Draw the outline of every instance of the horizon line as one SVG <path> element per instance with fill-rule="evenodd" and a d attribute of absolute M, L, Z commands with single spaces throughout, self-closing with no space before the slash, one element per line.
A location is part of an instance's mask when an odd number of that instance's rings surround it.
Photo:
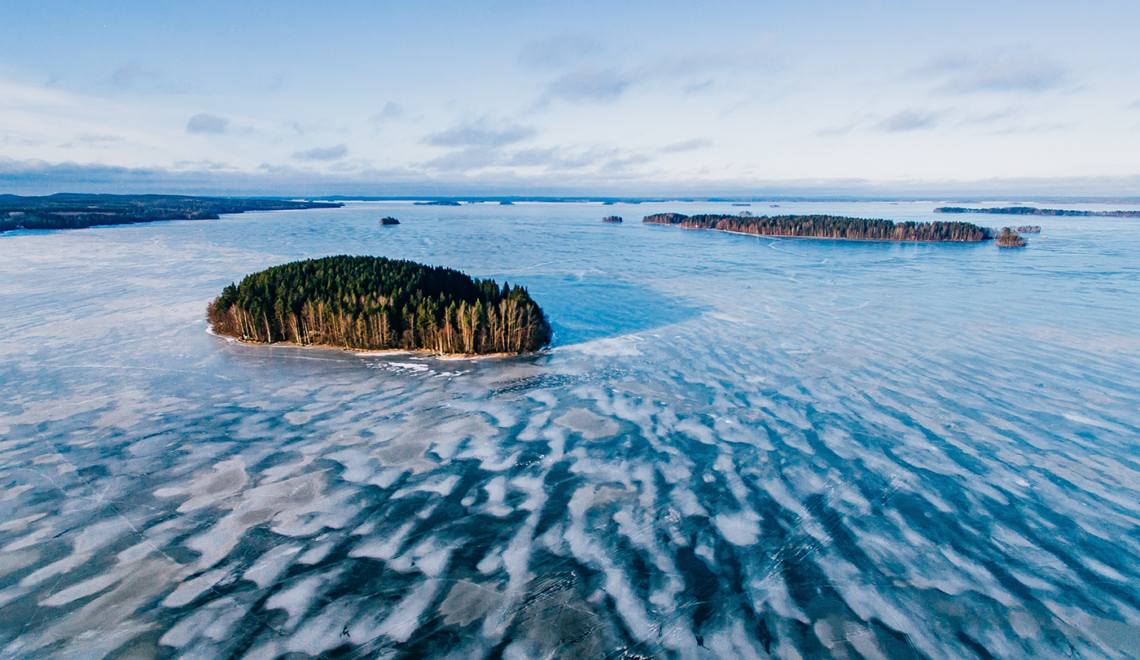
<path fill-rule="evenodd" d="M 1007 194 L 905 195 L 812 194 L 730 195 L 591 195 L 461 194 L 439 195 L 359 195 L 339 193 L 333 194 L 234 194 L 170 192 L 82 192 L 61 190 L 45 194 L 21 194 L 0 192 L 0 199 L 31 199 L 58 196 L 97 197 L 186 197 L 238 199 L 266 199 L 353 202 L 423 202 L 492 203 L 497 202 L 636 204 L 665 203 L 833 202 L 891 202 L 924 203 L 950 202 L 965 203 L 1006 203 L 1018 201 L 1037 203 L 1107 203 L 1140 204 L 1140 195 L 1013 195 Z"/>

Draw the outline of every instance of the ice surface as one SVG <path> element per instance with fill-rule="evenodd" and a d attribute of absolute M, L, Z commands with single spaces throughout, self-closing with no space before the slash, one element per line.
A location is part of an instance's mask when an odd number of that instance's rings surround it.
<path fill-rule="evenodd" d="M 314 575 L 303 579 L 272 595 L 266 602 L 266 609 L 284 609 L 288 615 L 288 619 L 284 624 L 286 629 L 295 628 L 309 610 L 313 601 L 329 576 L 323 575 Z"/>
<path fill-rule="evenodd" d="M 1126 219 L 1059 219 L 1017 256 L 983 245 L 908 245 L 765 239 L 644 226 L 599 227 L 589 206 L 555 205 L 399 210 L 406 230 L 379 238 L 371 229 L 382 202 L 339 209 L 0 237 L 0 604 L 0 658 L 212 657 L 585 658 L 1123 658 L 1136 656 L 1140 626 L 1140 341 L 1135 337 L 1140 239 Z M 414 259 L 526 285 L 555 323 L 556 347 L 538 356 L 443 360 L 412 353 L 378 354 L 229 342 L 204 332 L 203 306 L 222 286 L 254 270 L 291 259 L 345 252 Z M 929 220 L 932 206 L 795 202 L 781 211 Z M 725 204 L 643 204 L 643 211 L 725 211 Z"/>

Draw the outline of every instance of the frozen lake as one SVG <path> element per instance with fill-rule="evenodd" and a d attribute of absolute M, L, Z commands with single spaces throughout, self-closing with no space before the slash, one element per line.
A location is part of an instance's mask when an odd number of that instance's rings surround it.
<path fill-rule="evenodd" d="M 929 203 L 755 203 L 752 213 L 824 213 L 899 220 L 964 220 L 986 225 L 1041 224 L 1024 251 L 983 244 L 908 244 L 762 238 L 644 225 L 641 216 L 662 211 L 736 213 L 730 204 L 532 204 L 429 207 L 400 203 L 351 203 L 342 209 L 283 212 L 61 232 L 0 234 L 0 658 L 397 658 L 1125 658 L 1140 650 L 1140 219 L 934 215 Z M 527 286 L 556 329 L 554 347 L 537 356 L 474 360 L 238 344 L 206 333 L 204 306 L 227 284 L 271 264 L 338 253 L 406 258 Z M 401 219 L 397 228 L 377 225 L 385 214 Z"/>

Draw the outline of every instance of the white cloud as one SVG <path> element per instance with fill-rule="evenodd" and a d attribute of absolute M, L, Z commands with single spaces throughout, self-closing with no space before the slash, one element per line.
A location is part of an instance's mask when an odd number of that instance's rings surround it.
<path fill-rule="evenodd" d="M 840 137 L 850 134 L 855 128 L 857 124 L 851 123 L 827 127 L 819 130 L 815 132 L 815 135 L 821 137 Z"/>
<path fill-rule="evenodd" d="M 228 119 L 215 115 L 205 113 L 201 113 L 191 117 L 187 124 L 187 132 L 196 134 L 211 133 L 219 134 L 225 132 L 229 123 Z"/>
<path fill-rule="evenodd" d="M 467 121 L 428 135 L 423 141 L 427 145 L 450 147 L 499 147 L 523 141 L 533 137 L 537 132 L 534 128 L 508 122 L 492 122 L 485 118 L 472 121 Z"/>
<path fill-rule="evenodd" d="M 691 151 L 710 147 L 714 144 L 712 140 L 705 138 L 695 138 L 685 141 L 677 142 L 662 147 L 658 150 L 664 153 L 675 153 Z"/>
<path fill-rule="evenodd" d="M 905 110 L 892 115 L 884 119 L 875 126 L 879 129 L 890 132 L 901 132 L 933 128 L 938 124 L 939 114 L 915 110 Z"/>
<path fill-rule="evenodd" d="M 161 76 L 158 71 L 144 67 L 136 63 L 129 63 L 119 68 L 112 73 L 111 80 L 112 84 L 117 88 L 123 89 L 144 86 L 152 86 L 159 82 Z"/>
<path fill-rule="evenodd" d="M 463 172 L 482 168 L 497 164 L 502 156 L 496 150 L 479 147 L 468 147 L 468 148 L 452 151 L 421 164 L 431 170 L 455 172 Z"/>
<path fill-rule="evenodd" d="M 537 104 L 541 106 L 556 100 L 561 100 L 573 103 L 604 102 L 616 100 L 629 86 L 632 82 L 630 78 L 612 69 L 603 69 L 583 68 L 562 75 L 551 82 Z"/>
<path fill-rule="evenodd" d="M 315 148 L 303 151 L 297 151 L 292 154 L 292 158 L 305 161 L 335 161 L 344 158 L 348 153 L 348 147 L 344 144 L 320 148 Z"/>
<path fill-rule="evenodd" d="M 558 67 L 572 65 L 601 51 L 603 47 L 598 41 L 591 37 L 578 34 L 564 33 L 525 43 L 519 54 L 519 61 L 531 66 Z"/>
<path fill-rule="evenodd" d="M 372 121 L 382 121 L 399 119 L 405 116 L 407 110 L 400 103 L 388 101 L 380 112 L 372 116 Z"/>
<path fill-rule="evenodd" d="M 939 58 L 912 72 L 916 76 L 927 77 L 941 82 L 935 89 L 941 93 L 962 94 L 985 92 L 1002 93 L 1038 93 L 1058 88 L 1069 82 L 1071 78 L 1068 68 L 1044 55 L 995 53 L 984 57 L 964 56 L 954 56 Z"/>

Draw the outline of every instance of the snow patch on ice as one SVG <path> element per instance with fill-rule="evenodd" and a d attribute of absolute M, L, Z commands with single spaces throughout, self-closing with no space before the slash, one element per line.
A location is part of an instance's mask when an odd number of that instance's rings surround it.
<path fill-rule="evenodd" d="M 734 513 L 717 514 L 714 518 L 715 525 L 721 536 L 730 543 L 737 546 L 748 546 L 755 545 L 759 538 L 759 525 L 760 517 L 752 511 L 742 511 Z"/>

